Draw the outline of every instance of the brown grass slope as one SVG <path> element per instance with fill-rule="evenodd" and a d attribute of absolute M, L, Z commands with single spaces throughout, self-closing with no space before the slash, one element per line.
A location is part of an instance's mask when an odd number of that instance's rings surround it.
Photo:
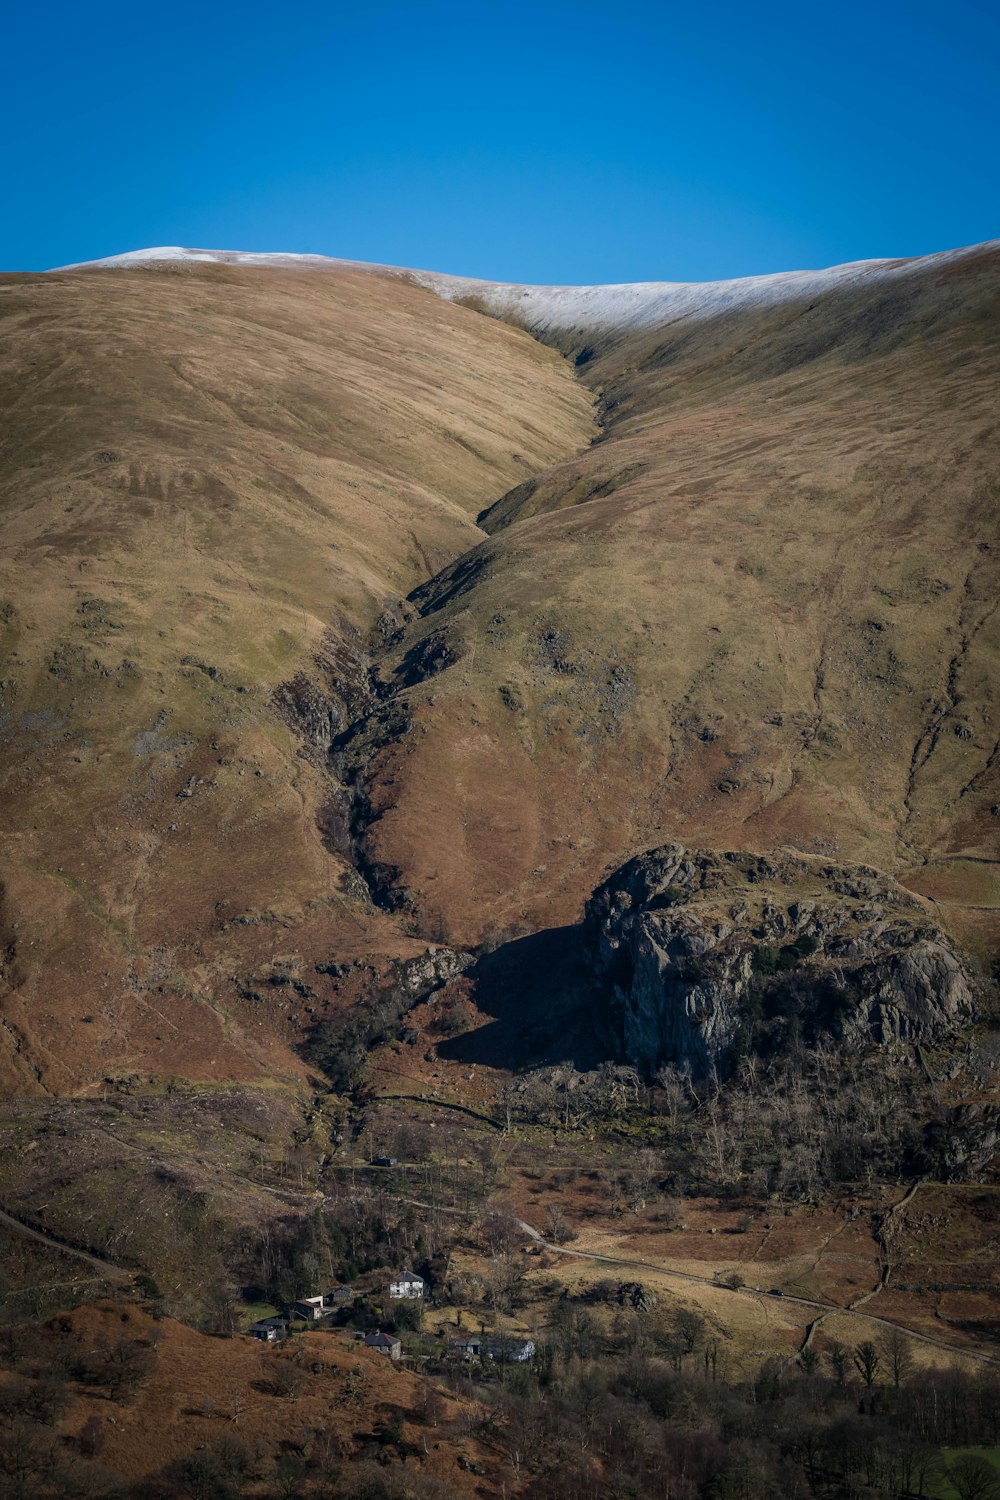
<path fill-rule="evenodd" d="M 185 266 L 0 277 L 0 1010 L 0 1081 L 13 1091 L 86 1091 L 110 1075 L 234 1079 L 297 1074 L 295 1006 L 243 1003 L 234 974 L 291 954 L 297 962 L 419 947 L 366 901 L 347 863 L 325 847 L 316 822 L 325 787 L 273 702 L 275 690 L 323 655 L 355 652 L 378 617 L 417 584 L 481 539 L 475 513 L 522 477 L 578 448 L 592 433 L 591 402 L 557 354 L 527 337 L 402 281 L 361 273 Z"/>
<path fill-rule="evenodd" d="M 386 1492 L 378 1478 L 415 1497 L 476 1496 L 501 1493 L 504 1466 L 497 1446 L 472 1435 L 479 1412 L 470 1400 L 457 1398 L 447 1387 L 394 1365 L 380 1353 L 355 1345 L 347 1334 L 301 1333 L 290 1348 L 266 1348 L 250 1338 L 214 1339 L 145 1309 L 102 1302 L 51 1318 L 39 1333 L 31 1358 L 21 1355 L 16 1371 L 0 1374 L 0 1390 L 10 1403 L 24 1384 L 23 1372 L 51 1367 L 83 1373 L 117 1357 L 143 1373 L 117 1401 L 97 1382 L 73 1376 L 61 1391 L 66 1404 L 50 1428 L 35 1429 L 35 1445 L 26 1452 L 24 1465 L 32 1479 L 55 1459 L 83 1493 L 171 1496 L 215 1491 L 185 1465 L 236 1450 L 241 1495 L 329 1493 L 338 1472 L 361 1493 Z M 396 1413 L 403 1421 L 398 1443 L 386 1443 L 381 1436 Z"/>
<path fill-rule="evenodd" d="M 795 848 L 870 862 L 909 879 L 984 956 L 996 947 L 996 781 L 998 254 L 984 251 L 889 282 L 635 335 L 588 335 L 580 373 L 526 335 L 406 282 L 362 271 L 178 265 L 1 279 L 0 564 L 0 1076 L 13 1091 L 93 1091 L 105 1079 L 302 1077 L 294 1047 L 334 995 L 314 963 L 416 953 L 429 938 L 475 941 L 489 929 L 573 921 L 600 875 L 638 849 L 675 839 L 694 847 Z M 290 680 L 364 676 L 364 643 L 377 622 L 388 702 L 349 733 L 347 719 L 315 725 L 314 746 L 347 729 L 343 758 L 368 800 L 365 854 L 406 897 L 396 917 L 373 908 L 348 861 L 329 848 L 329 783 L 281 712 L 274 693 Z M 603 430 L 594 444 L 589 388 L 598 395 Z M 263 1002 L 255 974 L 281 980 Z"/>
<path fill-rule="evenodd" d="M 758 849 L 784 845 L 890 869 L 943 902 L 943 915 L 985 954 L 995 950 L 1000 790 L 997 713 L 1000 456 L 1000 259 L 995 249 L 865 289 L 840 288 L 815 300 L 597 342 L 580 373 L 601 396 L 604 431 L 598 444 L 519 485 L 480 519 L 493 536 L 420 591 L 421 616 L 382 665 L 388 679 L 432 637 L 456 658 L 448 669 L 405 691 L 412 728 L 390 739 L 369 764 L 371 857 L 398 871 L 417 910 L 463 941 L 511 923 L 534 927 L 573 919 L 601 872 L 636 850 L 673 838 L 694 846 Z M 364 755 L 380 736 L 370 725 Z"/>

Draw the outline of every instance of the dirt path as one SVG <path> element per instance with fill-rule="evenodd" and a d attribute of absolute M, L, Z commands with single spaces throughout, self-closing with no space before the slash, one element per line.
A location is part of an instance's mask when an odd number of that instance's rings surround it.
<path fill-rule="evenodd" d="M 781 1297 L 781 1302 L 819 1310 L 823 1316 L 810 1322 L 805 1343 L 811 1338 L 812 1331 L 828 1316 L 852 1317 L 891 1330 L 900 1330 L 911 1338 L 956 1356 L 1000 1366 L 1000 1357 L 979 1352 L 913 1330 L 884 1318 L 848 1307 L 837 1306 L 786 1293 Z M 518 1220 L 520 1228 L 535 1242 L 550 1252 L 604 1264 L 642 1270 L 663 1276 L 720 1289 L 723 1285 L 717 1279 L 682 1271 L 646 1261 L 615 1257 L 610 1255 L 571 1249 L 546 1240 L 539 1231 L 523 1220 Z M 733 1295 L 743 1295 L 761 1299 L 769 1295 L 754 1288 L 742 1287 L 733 1291 Z M 866 1295 L 871 1297 L 879 1287 Z"/>
<path fill-rule="evenodd" d="M 887 1286 L 893 1269 L 889 1256 L 886 1233 L 895 1215 L 911 1201 L 925 1179 L 921 1177 L 914 1180 L 902 1198 L 888 1209 L 877 1237 L 882 1253 L 879 1276 L 876 1286 L 852 1299 L 844 1311 L 853 1312 L 871 1300 Z M 806 1329 L 800 1352 L 810 1346 L 815 1332 L 832 1313 L 832 1309 L 810 1322 Z M 930 1343 L 938 1343 L 929 1336 L 915 1334 L 911 1336 Z M 991 1356 L 973 1354 L 972 1357 L 993 1361 Z M 871 1316 L 871 1321 L 880 1322 L 886 1321 Z M 954 1347 L 941 1343 L 939 1347 Z"/>
<path fill-rule="evenodd" d="M 821 1315 L 808 1323 L 802 1347 L 808 1346 L 816 1329 L 828 1318 L 835 1316 L 854 1318 L 890 1331 L 901 1331 L 911 1338 L 954 1356 L 967 1358 L 1000 1367 L 1000 1358 L 913 1330 L 902 1324 L 860 1310 L 860 1306 L 884 1287 L 892 1270 L 887 1261 L 881 1268 L 878 1284 L 849 1306 L 830 1304 L 788 1293 L 775 1301 L 815 1310 Z M 518 1226 L 533 1242 L 552 1253 L 602 1264 L 643 1271 L 664 1277 L 721 1290 L 725 1285 L 715 1276 L 703 1276 L 653 1262 L 573 1249 L 549 1241 L 533 1226 L 523 1219 L 518 1219 Z M 444 1208 L 408 1198 L 399 1200 L 424 1209 L 462 1217 L 469 1217 L 466 1209 Z M 767 1293 L 751 1287 L 733 1288 L 733 1295 L 749 1296 L 758 1301 L 766 1315 L 768 1308 Z M 902 1199 L 889 1210 L 890 1217 L 908 1203 L 922 1184 L 923 1179 L 918 1179 L 910 1187 Z"/>
<path fill-rule="evenodd" d="M 0 1225 L 44 1245 L 48 1248 L 81 1260 L 100 1271 L 103 1278 L 119 1280 L 125 1279 L 133 1280 L 137 1271 L 104 1260 L 88 1252 L 80 1250 L 22 1222 L 12 1215 L 0 1209 Z"/>

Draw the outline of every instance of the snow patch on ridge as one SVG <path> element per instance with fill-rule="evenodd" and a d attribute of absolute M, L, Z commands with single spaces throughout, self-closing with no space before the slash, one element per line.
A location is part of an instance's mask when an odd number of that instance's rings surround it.
<path fill-rule="evenodd" d="M 728 312 L 775 306 L 783 302 L 817 296 L 836 287 L 876 282 L 933 269 L 985 249 L 1000 249 L 1000 241 L 910 259 L 886 259 L 859 261 L 821 270 L 805 270 L 703 283 L 651 282 L 594 286 L 536 286 L 501 283 L 312 254 L 191 249 L 177 246 L 143 249 L 58 269 L 69 270 L 108 267 L 140 267 L 176 261 L 324 269 L 347 268 L 406 278 L 451 301 L 472 300 L 494 315 L 513 317 L 533 332 L 620 331 L 659 327 L 678 321 L 698 321 Z"/>
<path fill-rule="evenodd" d="M 697 321 L 729 312 L 771 307 L 783 302 L 814 297 L 841 286 L 872 283 L 931 270 L 985 249 L 1000 248 L 1000 240 L 985 245 L 963 248 L 918 258 L 865 260 L 820 270 L 796 271 L 702 283 L 652 282 L 595 286 L 523 286 L 475 280 L 419 271 L 410 273 L 414 279 L 452 301 L 471 298 L 495 315 L 514 317 L 532 332 L 624 331 L 665 326 L 676 321 Z"/>
<path fill-rule="evenodd" d="M 283 264 L 352 267 L 376 270 L 395 270 L 370 263 L 338 259 L 316 254 L 306 254 L 290 252 L 251 252 L 189 248 L 177 246 L 164 246 L 140 249 L 81 263 L 74 263 L 53 269 L 59 271 L 140 266 L 173 261 L 263 265 L 279 265 Z"/>

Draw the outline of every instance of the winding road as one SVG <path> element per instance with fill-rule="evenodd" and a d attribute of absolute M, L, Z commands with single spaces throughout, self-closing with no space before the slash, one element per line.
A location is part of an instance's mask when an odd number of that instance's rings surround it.
<path fill-rule="evenodd" d="M 885 1265 L 878 1286 L 850 1306 L 826 1303 L 789 1293 L 781 1293 L 782 1303 L 814 1310 L 821 1315 L 809 1323 L 802 1347 L 807 1345 L 818 1326 L 828 1317 L 851 1317 L 887 1330 L 900 1330 L 912 1339 L 954 1356 L 1000 1367 L 1000 1357 L 942 1340 L 860 1309 L 860 1304 L 875 1295 L 886 1283 L 889 1267 Z M 546 1239 L 540 1231 L 523 1219 L 517 1219 L 520 1229 L 532 1242 L 551 1253 L 599 1264 L 640 1271 L 662 1277 L 721 1290 L 725 1286 L 716 1276 L 704 1276 L 648 1261 L 571 1248 Z M 16 1233 L 90 1265 L 106 1280 L 133 1280 L 137 1272 L 67 1244 L 0 1209 L 0 1225 Z M 409 1198 L 398 1200 L 423 1209 L 468 1218 L 468 1210 L 444 1207 Z M 758 1300 L 774 1295 L 759 1288 L 745 1286 L 731 1289 L 732 1296 L 748 1296 Z M 892 1212 L 907 1203 L 920 1184 L 916 1182 Z M 320 1196 L 293 1193 L 287 1196 Z"/>
<path fill-rule="evenodd" d="M 921 1333 L 885 1318 L 858 1310 L 856 1306 L 847 1307 L 817 1301 L 788 1293 L 781 1293 L 780 1302 L 817 1310 L 824 1318 L 830 1316 L 853 1317 L 888 1330 L 901 1331 L 911 1338 L 955 1356 L 967 1358 L 1000 1367 L 1000 1357 L 984 1353 Z M 523 1220 L 518 1220 L 519 1227 L 534 1242 L 551 1252 L 609 1265 L 647 1272 L 692 1283 L 723 1289 L 725 1285 L 715 1277 L 703 1276 L 670 1268 L 656 1263 L 567 1248 L 545 1239 L 539 1231 Z M 731 1289 L 734 1296 L 742 1295 L 760 1299 L 773 1295 L 758 1288 L 744 1287 Z M 807 1333 L 807 1342 L 812 1331 L 823 1318 L 813 1320 Z M 884 1283 L 880 1279 L 880 1285 L 865 1296 L 871 1297 Z"/>

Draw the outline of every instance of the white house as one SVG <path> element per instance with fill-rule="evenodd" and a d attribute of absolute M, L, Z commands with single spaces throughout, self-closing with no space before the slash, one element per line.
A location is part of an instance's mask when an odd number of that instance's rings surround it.
<path fill-rule="evenodd" d="M 536 1347 L 533 1340 L 505 1336 L 487 1339 L 486 1348 L 487 1358 L 497 1361 L 521 1363 L 529 1361 L 536 1354 Z"/>
<path fill-rule="evenodd" d="M 409 1300 L 422 1299 L 424 1295 L 425 1284 L 423 1280 L 410 1271 L 403 1270 L 399 1275 L 390 1281 L 388 1292 L 390 1300 Z"/>
<path fill-rule="evenodd" d="M 536 1352 L 534 1340 L 504 1336 L 500 1337 L 477 1335 L 469 1335 L 452 1343 L 452 1349 L 455 1355 L 467 1361 L 478 1359 L 484 1356 L 489 1360 L 507 1363 L 524 1363 L 533 1358 Z"/>

